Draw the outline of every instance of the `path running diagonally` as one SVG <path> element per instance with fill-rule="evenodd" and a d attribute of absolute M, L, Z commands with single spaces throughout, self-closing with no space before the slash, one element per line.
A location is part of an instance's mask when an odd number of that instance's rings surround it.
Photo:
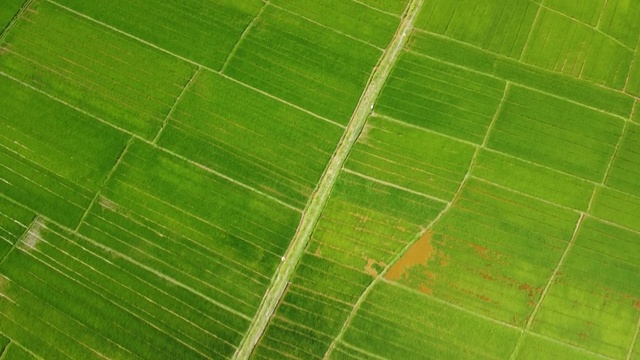
<path fill-rule="evenodd" d="M 305 248 L 327 202 L 329 195 L 348 156 L 363 128 L 376 100 L 402 50 L 407 42 L 415 20 L 424 0 L 412 0 L 406 10 L 394 37 L 374 70 L 345 131 L 343 136 L 325 170 L 307 208 L 304 212 L 295 235 L 286 253 L 283 261 L 277 271 L 247 332 L 234 356 L 234 359 L 248 359 L 265 330 L 274 311 L 297 265 L 302 257 Z"/>

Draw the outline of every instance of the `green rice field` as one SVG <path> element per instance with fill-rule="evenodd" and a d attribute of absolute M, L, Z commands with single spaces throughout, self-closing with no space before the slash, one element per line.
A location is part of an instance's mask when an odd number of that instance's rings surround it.
<path fill-rule="evenodd" d="M 150 1 L 2 0 L 0 10 L 0 360 L 35 359 L 335 359 L 640 360 L 640 3 L 628 0 L 188 0 Z"/>

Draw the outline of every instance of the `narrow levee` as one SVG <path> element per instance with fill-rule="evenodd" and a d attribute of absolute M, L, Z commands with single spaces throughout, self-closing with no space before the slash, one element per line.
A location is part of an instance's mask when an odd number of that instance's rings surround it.
<path fill-rule="evenodd" d="M 273 280 L 264 297 L 253 321 L 235 354 L 233 359 L 248 359 L 266 328 L 270 319 L 276 308 L 298 263 L 302 257 L 304 250 L 319 219 L 340 171 L 363 128 L 376 100 L 382 89 L 400 53 L 407 41 L 414 22 L 424 0 L 411 0 L 404 14 L 394 37 L 382 56 L 361 96 L 343 136 L 326 168 L 310 201 L 307 208 L 303 214 L 296 233 Z"/>

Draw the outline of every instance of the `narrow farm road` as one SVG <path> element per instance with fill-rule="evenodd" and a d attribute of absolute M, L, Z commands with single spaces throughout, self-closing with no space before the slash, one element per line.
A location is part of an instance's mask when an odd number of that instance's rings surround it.
<path fill-rule="evenodd" d="M 346 129 L 344 134 L 322 176 L 307 208 L 303 214 L 296 233 L 274 278 L 263 299 L 256 315 L 234 356 L 234 359 L 248 359 L 266 328 L 270 319 L 286 289 L 288 282 L 301 258 L 315 226 L 320 217 L 341 169 L 363 128 L 376 100 L 403 48 L 407 42 L 415 20 L 424 0 L 411 0 L 393 39 L 382 55 L 378 64 L 372 74 Z"/>

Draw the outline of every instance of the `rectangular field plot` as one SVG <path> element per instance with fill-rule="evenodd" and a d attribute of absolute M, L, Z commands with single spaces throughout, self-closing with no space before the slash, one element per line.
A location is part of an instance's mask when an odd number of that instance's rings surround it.
<path fill-rule="evenodd" d="M 582 348 L 569 346 L 565 344 L 552 341 L 539 337 L 539 336 L 527 334 L 524 339 L 520 348 L 517 357 L 514 359 L 521 360 L 597 360 L 602 359 L 602 357 L 584 350 Z"/>
<path fill-rule="evenodd" d="M 640 223 L 638 220 L 638 214 L 640 214 L 640 197 L 631 195 L 627 193 L 621 192 L 611 188 L 601 187 L 597 191 L 593 204 L 591 212 L 594 216 L 604 219 L 636 231 L 640 231 Z"/>
<path fill-rule="evenodd" d="M 273 99 L 216 74 L 206 71 L 200 73 L 194 80 L 170 118 L 167 126 L 159 139 L 160 145 L 208 167 L 302 209 L 310 196 L 336 147 L 344 129 Z"/>
<path fill-rule="evenodd" d="M 267 7 L 243 39 L 224 72 L 228 75 L 340 124 L 347 124 L 372 71 L 382 53 L 380 49 L 363 43 L 277 8 L 267 5 Z"/>
<path fill-rule="evenodd" d="M 0 198 L 0 263 L 2 260 L 14 245 L 25 233 L 33 220 L 35 215 L 31 212 L 10 202 L 3 198 Z"/>
<path fill-rule="evenodd" d="M 514 59 L 507 58 L 476 47 L 455 41 L 442 36 L 419 31 L 415 31 L 411 36 L 407 49 L 443 63 L 461 67 L 532 88 L 536 89 L 571 100 L 627 118 L 631 113 L 634 101 L 632 97 L 618 91 L 606 88 L 592 82 L 522 63 Z"/>
<path fill-rule="evenodd" d="M 396 359 L 507 359 L 516 342 L 519 333 L 517 329 L 502 325 L 447 305 L 418 293 L 384 282 L 377 284 L 358 310 L 355 317 L 346 332 L 343 341 L 346 345 L 358 348 L 381 358 Z"/>
<path fill-rule="evenodd" d="M 640 177 L 640 125 L 634 124 L 628 124 L 619 149 L 613 162 L 606 180 L 606 185 L 621 191 L 640 197 L 640 184 L 638 180 Z"/>
<path fill-rule="evenodd" d="M 563 98 L 625 118 L 629 117 L 632 112 L 634 99 L 623 93 L 603 87 L 595 83 L 585 80 L 526 65 L 507 59 L 502 59 L 495 62 L 495 75 L 517 84 L 521 84 Z"/>
<path fill-rule="evenodd" d="M 290 355 L 306 359 L 322 358 L 339 331 L 362 292 L 396 255 L 408 243 L 444 208 L 444 204 L 343 172 L 333 190 L 331 198 L 313 234 L 305 255 L 293 278 L 287 291 L 255 354 L 254 359 L 267 358 L 280 352 L 280 357 Z"/>
<path fill-rule="evenodd" d="M 224 312 L 211 301 L 160 270 L 137 266 L 130 257 L 94 240 L 76 236 L 42 220 L 32 226 L 30 233 L 23 239 L 0 267 L 0 331 L 41 357 L 49 359 L 77 358 L 82 359 L 113 358 L 157 358 L 158 354 L 177 359 L 202 359 L 229 356 L 250 320 Z"/>
<path fill-rule="evenodd" d="M 156 274 L 169 277 L 180 283 L 194 295 L 210 302 L 215 312 L 232 321 L 246 320 L 253 316 L 290 240 L 294 234 L 299 218 L 299 213 L 261 195 L 139 142 L 135 142 L 125 155 L 119 167 L 79 231 L 117 254 L 125 254 L 132 265 L 153 270 Z M 244 331 L 244 327 L 237 327 L 237 331 Z"/>
<path fill-rule="evenodd" d="M 451 200 L 463 179 L 469 167 L 474 151 L 472 146 L 448 138 L 397 122 L 374 116 L 367 120 L 367 124 L 357 143 L 351 152 L 345 165 L 345 169 L 388 183 L 447 201 Z"/>
<path fill-rule="evenodd" d="M 628 48 L 594 29 L 548 9 L 542 9 L 533 31 L 527 48 L 524 53 L 523 60 L 530 64 L 583 79 L 589 80 L 621 90 L 625 85 L 635 46 Z"/>
<path fill-rule="evenodd" d="M 620 119 L 579 105 L 538 92 L 514 86 L 510 88 L 501 112 L 496 122 L 488 142 L 488 147 L 573 175 L 592 181 L 601 181 L 621 135 L 624 121 Z"/>
<path fill-rule="evenodd" d="M 7 347 L 2 355 L 2 360 L 37 360 L 38 358 L 20 346 L 14 343 L 10 343 Z"/>
<path fill-rule="evenodd" d="M 58 0 L 59 3 L 169 51 L 219 71 L 245 29 L 265 4 L 259 0 L 199 0 L 150 2 L 143 0 L 123 0 L 92 2 L 80 0 Z"/>
<path fill-rule="evenodd" d="M 563 209 L 471 179 L 464 188 L 461 195 L 432 231 L 428 232 L 417 242 L 390 268 L 385 277 L 428 295 L 447 301 L 498 320 L 520 326 L 525 324 L 568 243 L 578 220 L 578 213 Z"/>
<path fill-rule="evenodd" d="M 586 210 L 592 194 L 594 185 L 585 180 L 556 171 L 536 164 L 488 150 L 481 149 L 474 164 L 472 175 L 476 177 L 510 189 L 564 206 L 580 210 Z"/>
<path fill-rule="evenodd" d="M 416 22 L 416 27 L 431 32 L 435 33 L 477 46 L 492 52 L 518 59 L 524 47 L 539 6 L 535 2 L 523 0 L 510 1 L 506 0 L 499 1 L 491 0 L 465 0 L 459 1 L 437 0 L 427 0 L 421 10 L 420 15 Z"/>
<path fill-rule="evenodd" d="M 339 0 L 327 0 L 320 2 L 312 0 L 272 0 L 269 4 L 283 8 L 349 36 L 380 48 L 386 48 L 390 42 L 400 22 L 398 16 L 381 12 L 360 2 Z"/>
<path fill-rule="evenodd" d="M 572 0 L 550 0 L 545 2 L 545 6 L 556 11 L 558 11 L 563 14 L 578 21 L 591 26 L 596 26 L 601 15 L 604 4 L 609 0 L 584 0 L 579 2 Z"/>
<path fill-rule="evenodd" d="M 488 76 L 483 75 L 412 53 L 406 52 L 401 55 L 376 104 L 375 113 L 387 116 L 421 127 L 476 143 L 481 143 L 484 137 L 504 93 L 505 82 Z"/>
<path fill-rule="evenodd" d="M 607 0 L 601 16 L 598 28 L 618 40 L 622 43 L 630 48 L 635 49 L 638 44 L 640 33 L 640 24 L 638 20 L 640 17 L 640 9 L 635 2 L 628 0 Z"/>
<path fill-rule="evenodd" d="M 153 138 L 183 87 L 188 81 L 194 70 L 193 66 L 78 16 L 48 2 L 35 0 L 0 46 L 0 67 L 3 72 L 103 119 L 147 139 Z"/>
<path fill-rule="evenodd" d="M 8 78 L 0 76 L 0 92 L 11 96 L 0 96 L 0 189 L 0 193 L 66 226 L 75 227 L 125 146 L 128 136 L 92 118 L 59 103 Z"/>
<path fill-rule="evenodd" d="M 640 316 L 640 290 L 637 275 L 640 271 L 640 235 L 605 224 L 588 217 L 582 225 L 577 238 L 559 273 L 546 296 L 532 327 L 532 331 L 558 339 L 613 358 L 624 358 L 629 350 Z"/>

